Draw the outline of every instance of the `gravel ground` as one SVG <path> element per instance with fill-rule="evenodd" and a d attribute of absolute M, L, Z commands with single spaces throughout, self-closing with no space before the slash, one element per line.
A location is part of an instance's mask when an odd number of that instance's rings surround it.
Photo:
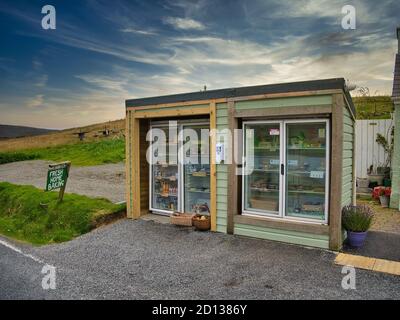
<path fill-rule="evenodd" d="M 125 168 L 122 162 L 117 164 L 108 164 L 96 166 L 80 167 L 73 167 L 72 165 L 67 185 L 66 192 L 71 193 L 75 193 L 92 197 L 103 197 L 115 202 L 125 201 Z M 32 185 L 41 189 L 45 189 L 48 166 L 52 162 L 40 160 L 33 160 L 27 161 L 16 162 L 0 165 L 0 181 L 4 181 L 16 184 L 27 185 Z"/>
<path fill-rule="evenodd" d="M 399 210 L 388 208 L 382 208 L 380 204 L 373 200 L 365 200 L 357 199 L 357 204 L 367 205 L 371 207 L 375 214 L 374 218 L 372 223 L 371 230 L 378 231 L 394 233 L 400 234 L 400 214 Z"/>
<path fill-rule="evenodd" d="M 10 253 L 10 249 L 0 245 L 0 298 L 127 299 L 400 299 L 400 277 L 361 270 L 356 271 L 356 290 L 342 290 L 341 285 L 342 278 L 341 267 L 332 264 L 336 254 L 324 250 L 312 249 L 269 241 L 208 232 L 203 233 L 150 221 L 124 219 L 99 229 L 66 243 L 41 247 L 22 247 L 23 251 L 38 257 L 46 263 L 53 265 L 57 268 L 57 290 L 43 291 L 40 286 L 41 281 L 40 266 L 34 261 L 28 262 Z"/>

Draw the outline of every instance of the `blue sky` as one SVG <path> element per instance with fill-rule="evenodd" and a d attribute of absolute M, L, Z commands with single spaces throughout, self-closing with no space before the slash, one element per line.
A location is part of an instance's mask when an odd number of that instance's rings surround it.
<path fill-rule="evenodd" d="M 400 25 L 400 0 L 372 1 L 307 0 L 285 1 L 281 0 L 237 1 L 219 0 L 181 1 L 104 1 L 98 0 L 76 1 L 8 1 L 0 0 L 0 123 L 55 128 L 64 128 L 123 118 L 125 99 L 201 90 L 205 84 L 209 89 L 338 77 L 343 77 L 362 87 L 367 86 L 372 93 L 390 94 L 393 76 L 394 56 L 397 50 L 395 28 Z M 41 7 L 50 3 L 56 8 L 57 18 L 56 30 L 41 29 Z M 357 30 L 345 30 L 341 28 L 342 8 L 346 3 L 356 7 Z"/>

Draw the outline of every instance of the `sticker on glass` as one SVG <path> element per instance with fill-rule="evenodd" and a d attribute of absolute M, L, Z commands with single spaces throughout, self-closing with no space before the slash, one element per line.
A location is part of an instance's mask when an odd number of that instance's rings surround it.
<path fill-rule="evenodd" d="M 269 135 L 276 136 L 276 135 L 280 135 L 280 130 L 277 128 L 273 128 L 269 129 Z"/>
<path fill-rule="evenodd" d="M 318 134 L 319 138 L 325 138 L 325 128 L 322 128 L 318 129 Z"/>
<path fill-rule="evenodd" d="M 324 177 L 324 173 L 326 172 L 322 171 L 311 171 L 310 174 L 310 178 L 312 178 L 323 179 Z"/>

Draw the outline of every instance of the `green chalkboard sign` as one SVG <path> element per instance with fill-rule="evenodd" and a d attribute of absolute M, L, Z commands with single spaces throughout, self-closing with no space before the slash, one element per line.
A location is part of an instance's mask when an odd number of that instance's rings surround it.
<path fill-rule="evenodd" d="M 69 171 L 70 164 L 69 162 L 65 162 L 65 163 L 56 164 L 54 165 L 50 165 L 48 170 L 47 177 L 46 187 L 46 191 L 49 191 L 59 189 L 63 191 L 65 190 L 65 187 L 67 182 Z"/>

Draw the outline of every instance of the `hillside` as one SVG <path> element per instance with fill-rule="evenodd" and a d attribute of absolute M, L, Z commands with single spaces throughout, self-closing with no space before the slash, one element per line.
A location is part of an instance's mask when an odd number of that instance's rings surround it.
<path fill-rule="evenodd" d="M 30 136 L 34 136 L 46 134 L 57 131 L 55 130 L 47 129 L 30 127 L 24 126 L 8 125 L 4 125 L 0 124 L 0 139 L 9 138 L 25 137 Z"/>
<path fill-rule="evenodd" d="M 391 119 L 391 112 L 393 112 L 393 103 L 390 96 L 364 96 L 362 97 L 354 97 L 352 98 L 357 111 L 357 119 Z"/>
<path fill-rule="evenodd" d="M 104 140 L 103 132 L 105 128 L 110 131 L 109 136 L 105 139 L 109 139 L 117 137 L 123 137 L 125 129 L 125 119 L 118 120 L 95 124 L 83 127 L 73 128 L 49 133 L 36 136 L 14 138 L 10 139 L 0 140 L 0 152 L 26 150 L 31 149 L 52 147 L 57 146 L 76 143 L 80 142 L 77 132 L 85 132 L 85 136 L 84 141 L 88 142 Z"/>

